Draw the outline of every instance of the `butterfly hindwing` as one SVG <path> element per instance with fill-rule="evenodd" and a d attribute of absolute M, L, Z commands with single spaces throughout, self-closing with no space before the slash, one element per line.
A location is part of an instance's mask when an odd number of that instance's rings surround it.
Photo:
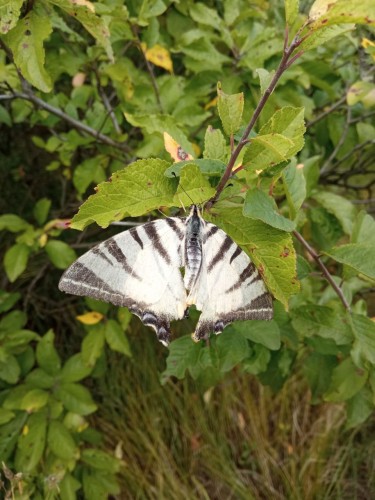
<path fill-rule="evenodd" d="M 82 295 L 109 302 L 119 306 L 125 306 L 140 317 L 143 323 L 154 328 L 160 340 L 167 345 L 170 331 L 169 324 L 172 319 L 182 319 L 186 306 L 186 294 L 180 270 L 183 262 L 183 247 L 185 235 L 185 224 L 180 218 L 167 218 L 167 219 L 150 222 L 121 233 L 101 243 L 82 256 L 67 269 L 60 280 L 59 287 L 63 291 L 77 295 Z"/>
<path fill-rule="evenodd" d="M 220 333 L 226 325 L 236 320 L 244 320 L 255 319 L 270 320 L 273 316 L 272 297 L 268 292 L 259 272 L 247 254 L 223 231 L 213 224 L 205 222 L 202 237 L 202 253 L 203 257 L 200 276 L 190 294 L 187 302 L 193 301 L 198 309 L 202 311 L 194 336 L 195 341 L 207 337 L 210 332 Z"/>

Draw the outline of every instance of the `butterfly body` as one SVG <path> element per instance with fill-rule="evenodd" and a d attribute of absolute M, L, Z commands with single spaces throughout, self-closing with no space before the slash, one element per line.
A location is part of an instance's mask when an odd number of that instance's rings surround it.
<path fill-rule="evenodd" d="M 144 324 L 153 328 L 159 340 L 166 346 L 170 340 L 170 321 L 185 318 L 189 307 L 194 304 L 202 312 L 193 336 L 194 341 L 207 338 L 210 332 L 220 333 L 226 325 L 236 320 L 259 319 L 271 319 L 273 315 L 272 300 L 259 273 L 250 259 L 225 232 L 202 218 L 197 207 L 193 206 L 187 218 L 172 217 L 147 223 L 123 232 L 98 245 L 82 256 L 67 269 L 60 280 L 59 288 L 63 291 L 77 295 L 88 296 L 120 306 L 125 306 L 140 318 Z M 180 271 L 184 267 L 184 277 Z"/>

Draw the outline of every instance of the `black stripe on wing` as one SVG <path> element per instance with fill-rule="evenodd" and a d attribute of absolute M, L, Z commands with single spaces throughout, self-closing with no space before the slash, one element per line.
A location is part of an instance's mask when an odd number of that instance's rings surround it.
<path fill-rule="evenodd" d="M 154 223 L 144 224 L 143 228 L 146 234 L 150 240 L 152 242 L 155 249 L 164 260 L 169 264 L 171 263 L 171 260 L 169 255 L 167 251 L 163 245 L 158 234 Z"/>
<path fill-rule="evenodd" d="M 207 268 L 208 272 L 211 272 L 214 267 L 223 259 L 231 246 L 232 246 L 233 242 L 230 237 L 226 235 L 221 245 L 218 249 L 217 252 L 209 264 Z"/>
<path fill-rule="evenodd" d="M 125 271 L 136 279 L 140 280 L 141 282 L 141 278 L 134 272 L 132 268 L 129 264 L 125 255 L 120 247 L 114 238 L 111 238 L 104 243 L 104 246 L 112 257 L 114 257 L 117 262 L 122 266 Z"/>

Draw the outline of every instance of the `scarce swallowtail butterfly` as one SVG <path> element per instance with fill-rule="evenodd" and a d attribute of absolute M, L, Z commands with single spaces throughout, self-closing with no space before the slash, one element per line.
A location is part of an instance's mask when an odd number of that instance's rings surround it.
<path fill-rule="evenodd" d="M 59 284 L 60 290 L 72 294 L 90 297 L 112 303 L 117 306 L 124 306 L 139 317 L 144 324 L 154 329 L 160 342 L 167 346 L 170 340 L 170 321 L 184 318 L 190 306 L 194 304 L 201 314 L 192 338 L 196 341 L 208 338 L 210 331 L 219 334 L 229 324 L 236 320 L 270 320 L 273 316 L 272 300 L 258 271 L 248 256 L 223 230 L 203 219 L 197 206 L 193 205 L 187 218 L 171 217 L 146 223 L 121 233 L 101 243 L 83 255 L 64 272 Z"/>

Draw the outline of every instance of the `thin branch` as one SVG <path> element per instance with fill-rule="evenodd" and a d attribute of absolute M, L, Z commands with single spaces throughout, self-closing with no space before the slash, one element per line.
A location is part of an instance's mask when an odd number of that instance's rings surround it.
<path fill-rule="evenodd" d="M 60 109 L 49 104 L 38 97 L 30 90 L 26 92 L 15 92 L 11 95 L 5 96 L 0 95 L 0 100 L 13 99 L 17 98 L 26 100 L 32 103 L 39 108 L 43 109 L 69 123 L 72 127 L 93 137 L 104 144 L 108 145 L 125 152 L 129 153 L 131 152 L 131 148 L 125 144 L 117 142 L 108 136 L 73 118 Z"/>
<path fill-rule="evenodd" d="M 99 72 L 95 68 L 94 71 L 97 81 L 97 86 L 98 92 L 102 100 L 104 106 L 108 113 L 110 117 L 116 132 L 119 136 L 122 132 L 113 109 L 110 103 L 110 101 L 101 85 Z"/>
<path fill-rule="evenodd" d="M 283 55 L 278 67 L 268 87 L 260 99 L 251 119 L 244 132 L 236 148 L 232 152 L 225 171 L 216 189 L 216 192 L 213 198 L 207 202 L 206 207 L 209 208 L 217 201 L 226 184 L 233 173 L 232 171 L 236 161 L 241 151 L 248 143 L 248 138 L 260 114 L 282 75 L 289 66 L 299 57 L 304 53 L 301 51 L 293 55 L 294 51 L 302 42 L 297 33 L 289 46 L 288 45 L 288 31 L 286 30 L 285 34 Z"/>
<path fill-rule="evenodd" d="M 160 112 L 164 113 L 163 107 L 161 102 L 159 89 L 152 66 L 147 58 L 145 53 L 142 47 L 136 25 L 132 25 L 131 28 L 133 33 L 137 40 L 137 44 L 140 51 L 141 52 L 145 62 L 151 81 Z"/>
<path fill-rule="evenodd" d="M 355 145 L 348 153 L 338 160 L 336 162 L 333 167 L 334 168 L 335 168 L 339 165 L 344 162 L 348 159 L 356 152 L 362 149 L 368 145 L 371 144 L 375 144 L 375 139 L 370 139 L 368 140 L 367 140 L 362 143 Z M 325 176 L 330 174 L 332 170 L 331 171 L 326 173 Z"/>
<path fill-rule="evenodd" d="M 335 282 L 332 277 L 327 268 L 314 248 L 310 246 L 310 245 L 303 237 L 299 232 L 293 230 L 293 234 L 311 256 L 316 262 L 321 269 L 323 274 L 334 290 L 343 304 L 344 308 L 350 312 L 350 306 L 345 297 L 341 289 Z"/>
<path fill-rule="evenodd" d="M 326 174 L 329 170 L 329 166 L 330 166 L 333 159 L 334 159 L 344 143 L 348 133 L 350 124 L 351 116 L 351 109 L 349 106 L 347 109 L 347 116 L 342 134 L 336 146 L 328 158 L 325 162 L 320 170 L 320 175 Z"/>
<path fill-rule="evenodd" d="M 346 95 L 343 95 L 337 102 L 333 104 L 327 109 L 319 115 L 310 121 L 306 123 L 306 127 L 308 128 L 314 125 L 335 110 L 341 106 L 346 100 Z"/>

